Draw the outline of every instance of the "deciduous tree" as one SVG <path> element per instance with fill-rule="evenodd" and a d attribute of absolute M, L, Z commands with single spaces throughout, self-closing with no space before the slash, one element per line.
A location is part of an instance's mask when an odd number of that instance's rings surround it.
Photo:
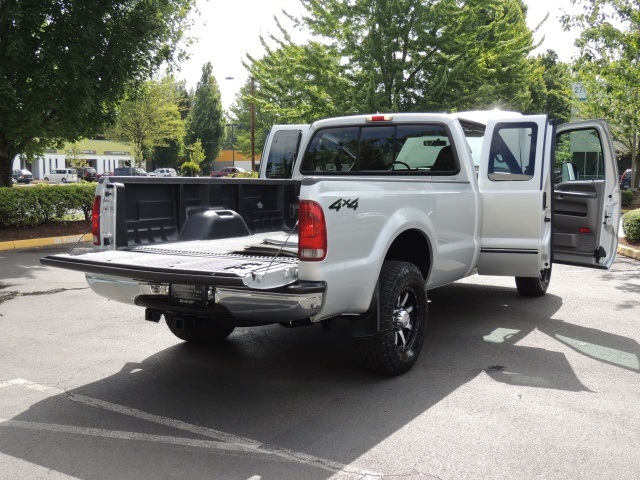
<path fill-rule="evenodd" d="M 587 93 L 587 100 L 577 105 L 579 114 L 583 117 L 597 117 L 606 118 L 611 125 L 614 136 L 628 148 L 631 154 L 633 175 L 631 187 L 638 188 L 639 179 L 638 170 L 637 147 L 640 124 L 640 9 L 636 0 L 572 0 L 572 3 L 583 5 L 583 12 L 574 16 L 564 16 L 565 27 L 581 30 L 576 43 L 581 52 L 576 62 L 579 79 L 583 84 Z"/>
<path fill-rule="evenodd" d="M 178 101 L 177 90 L 173 77 L 167 76 L 160 80 L 149 80 L 128 95 L 118 108 L 114 128 L 108 132 L 109 136 L 115 139 L 131 143 L 134 151 L 134 158 L 137 165 L 142 165 L 146 154 L 157 146 L 167 146 L 167 140 L 181 141 L 185 132 L 184 122 L 181 118 Z"/>
<path fill-rule="evenodd" d="M 189 22 L 188 15 L 196 0 L 1 0 L 0 5 L 0 186 L 11 186 L 11 171 L 13 159 L 19 153 L 28 154 L 41 151 L 45 147 L 90 136 L 102 130 L 105 123 L 113 119 L 116 104 L 129 86 L 148 77 L 164 62 L 170 62 L 180 51 L 179 46 Z"/>

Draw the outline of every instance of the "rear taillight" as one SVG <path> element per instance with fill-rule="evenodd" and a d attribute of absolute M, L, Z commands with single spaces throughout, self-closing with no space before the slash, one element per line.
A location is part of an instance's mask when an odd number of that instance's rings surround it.
<path fill-rule="evenodd" d="M 101 196 L 97 195 L 94 199 L 92 211 L 92 228 L 91 228 L 93 239 L 93 245 L 97 246 L 101 245 L 100 236 L 100 218 L 101 200 Z"/>
<path fill-rule="evenodd" d="M 300 260 L 311 261 L 321 261 L 326 257 L 327 251 L 327 236 L 326 225 L 323 211 L 321 206 L 317 202 L 306 200 L 301 200 L 299 208 L 299 230 L 298 253 Z"/>

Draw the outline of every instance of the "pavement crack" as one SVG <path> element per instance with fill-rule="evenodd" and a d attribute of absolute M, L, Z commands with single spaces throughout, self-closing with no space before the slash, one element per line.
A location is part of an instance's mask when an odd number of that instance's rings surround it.
<path fill-rule="evenodd" d="M 33 296 L 48 295 L 55 294 L 68 291 L 85 290 L 90 287 L 82 287 L 80 288 L 58 288 L 49 290 L 41 291 L 28 292 L 10 291 L 0 293 L 0 304 L 12 300 L 17 297 L 24 297 Z"/>

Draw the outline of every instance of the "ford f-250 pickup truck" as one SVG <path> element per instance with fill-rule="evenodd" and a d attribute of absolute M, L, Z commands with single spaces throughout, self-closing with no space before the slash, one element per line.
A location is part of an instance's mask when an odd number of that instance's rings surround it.
<path fill-rule="evenodd" d="M 145 319 L 159 321 L 163 315 L 172 333 L 187 342 L 210 343 L 226 338 L 235 328 L 276 323 L 291 327 L 344 318 L 351 323 L 355 356 L 361 367 L 393 376 L 409 370 L 418 358 L 424 339 L 427 319 L 427 291 L 473 274 L 513 276 L 520 295 L 543 296 L 549 285 L 553 262 L 606 269 L 613 265 L 621 203 L 614 154 L 608 126 L 602 120 L 557 126 L 544 115 L 524 116 L 502 112 L 471 112 L 454 114 L 373 114 L 321 120 L 295 135 L 281 157 L 274 154 L 265 168 L 270 179 L 103 177 L 97 187 L 93 215 L 94 252 L 46 256 L 41 263 L 84 272 L 93 291 L 106 297 L 146 308 Z"/>

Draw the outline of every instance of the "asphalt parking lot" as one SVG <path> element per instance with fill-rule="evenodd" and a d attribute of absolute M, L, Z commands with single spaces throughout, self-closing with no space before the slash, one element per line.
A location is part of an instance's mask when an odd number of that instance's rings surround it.
<path fill-rule="evenodd" d="M 619 256 L 610 272 L 555 265 L 549 294 L 536 300 L 518 297 L 512 278 L 474 277 L 430 292 L 430 321 L 426 346 L 415 368 L 401 377 L 387 378 L 360 371 L 352 360 L 348 327 L 338 321 L 329 333 L 317 326 L 295 329 L 272 326 L 236 330 L 224 345 L 199 349 L 182 343 L 163 325 L 145 322 L 141 308 L 114 303 L 91 293 L 81 274 L 40 266 L 38 258 L 69 247 L 0 252 L 0 321 L 3 327 L 0 356 L 0 478 L 93 478 L 319 479 L 355 478 L 454 479 L 467 478 L 640 479 L 640 387 L 640 262 Z"/>

